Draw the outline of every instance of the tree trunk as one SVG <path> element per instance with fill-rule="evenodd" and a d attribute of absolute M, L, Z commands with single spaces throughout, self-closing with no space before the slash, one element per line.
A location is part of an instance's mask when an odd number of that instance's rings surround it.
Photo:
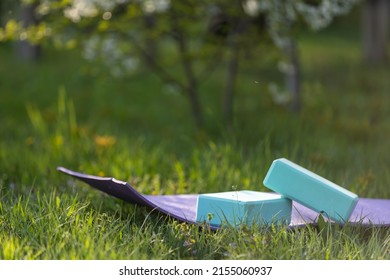
<path fill-rule="evenodd" d="M 173 12 L 171 18 L 173 36 L 178 48 L 180 62 L 183 68 L 184 74 L 186 81 L 184 85 L 189 99 L 192 114 L 195 124 L 199 130 L 203 125 L 203 120 L 201 104 L 199 99 L 198 90 L 198 84 L 193 68 L 193 61 L 189 54 L 189 50 L 185 36 L 185 35 L 177 19 L 177 13 Z"/>
<path fill-rule="evenodd" d="M 198 84 L 193 71 L 193 67 L 191 59 L 188 57 L 188 53 L 187 46 L 185 40 L 182 36 L 178 36 L 177 41 L 179 49 L 180 54 L 180 58 L 183 68 L 186 80 L 186 89 L 190 103 L 192 115 L 197 128 L 201 128 L 203 124 L 202 116 L 202 112 L 199 98 L 198 93 Z"/>
<path fill-rule="evenodd" d="M 162 66 L 156 62 L 157 56 L 150 50 L 148 45 L 144 47 L 139 44 L 136 38 L 128 34 L 122 34 L 125 38 L 129 38 L 149 67 L 166 83 L 176 85 L 182 90 L 183 94 L 187 95 L 189 101 L 191 114 L 197 128 L 201 128 L 203 123 L 202 110 L 200 101 L 198 95 L 198 83 L 194 73 L 191 59 L 188 56 L 188 50 L 187 43 L 184 38 L 175 17 L 173 15 L 171 23 L 174 36 L 174 41 L 178 49 L 180 62 L 182 65 L 184 71 L 185 81 L 181 82 L 177 76 L 172 75 Z"/>
<path fill-rule="evenodd" d="M 301 102 L 300 87 L 300 64 L 298 51 L 296 43 L 293 39 L 289 39 L 289 41 L 285 49 L 285 52 L 287 56 L 289 61 L 288 60 L 289 65 L 285 78 L 286 88 L 291 95 L 291 110 L 294 112 L 299 112 L 302 106 Z"/>
<path fill-rule="evenodd" d="M 229 58 L 227 67 L 227 71 L 225 85 L 225 90 L 223 100 L 223 116 L 225 125 L 227 129 L 231 129 L 233 125 L 234 105 L 234 97 L 235 85 L 238 71 L 239 63 L 239 48 L 236 36 L 234 35 L 231 39 L 229 43 Z"/>
<path fill-rule="evenodd" d="M 157 44 L 158 46 L 156 39 L 153 35 L 153 31 L 156 27 L 156 18 L 154 13 L 149 13 L 151 14 L 146 14 L 144 17 L 144 22 L 146 30 L 145 34 L 146 38 L 146 50 L 148 54 L 147 60 L 152 60 L 152 61 L 148 61 L 148 64 L 150 64 L 154 61 L 157 61 Z"/>
<path fill-rule="evenodd" d="M 191 110 L 194 121 L 198 129 L 202 128 L 203 124 L 202 113 L 201 107 L 197 92 L 197 88 L 194 86 L 192 87 L 188 87 L 187 92 L 190 102 Z"/>
<path fill-rule="evenodd" d="M 17 48 L 17 52 L 18 56 L 25 60 L 34 61 L 38 60 L 40 56 L 41 52 L 41 49 L 39 45 L 33 45 L 27 41 L 26 40 L 18 42 Z M 35 5 L 22 5 L 21 8 L 21 16 L 23 24 L 23 27 L 26 28 L 32 25 L 38 24 L 38 20 L 35 13 Z"/>
<path fill-rule="evenodd" d="M 363 30 L 363 43 L 364 59 L 369 63 L 375 64 L 386 63 L 388 58 L 387 53 L 387 45 L 389 33 L 389 27 L 390 1 L 386 0 L 366 0 L 363 8 L 363 12 L 362 16 L 363 24 L 362 28 Z"/>

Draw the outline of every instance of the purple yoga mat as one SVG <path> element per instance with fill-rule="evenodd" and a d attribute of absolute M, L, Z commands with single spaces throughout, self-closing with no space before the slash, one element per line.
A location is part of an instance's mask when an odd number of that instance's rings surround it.
<path fill-rule="evenodd" d="M 112 178 L 88 175 L 70 170 L 59 166 L 57 170 L 80 180 L 101 191 L 118 198 L 131 203 L 151 208 L 159 211 L 181 221 L 196 224 L 197 200 L 198 195 L 194 194 L 172 195 L 145 195 L 138 192 L 128 183 Z M 360 198 L 349 220 L 350 224 L 364 225 L 369 226 L 390 226 L 390 200 L 382 199 L 378 199 Z M 307 224 L 315 224 L 319 214 L 312 210 L 294 201 L 293 206 L 290 227 L 303 226 Z"/>

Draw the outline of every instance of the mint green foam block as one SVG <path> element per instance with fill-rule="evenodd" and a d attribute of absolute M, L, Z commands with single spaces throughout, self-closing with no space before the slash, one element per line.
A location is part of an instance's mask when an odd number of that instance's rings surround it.
<path fill-rule="evenodd" d="M 274 160 L 263 182 L 266 187 L 284 196 L 318 212 L 322 212 L 328 217 L 337 222 L 346 222 L 350 216 L 358 201 L 358 196 L 355 194 L 316 174 L 286 159 L 283 158 Z"/>
<path fill-rule="evenodd" d="M 227 223 L 233 226 L 238 226 L 242 224 L 251 225 L 255 224 L 262 225 L 267 225 L 272 223 L 283 224 L 289 224 L 291 219 L 292 201 L 278 194 L 262 192 L 250 191 L 236 191 L 204 194 L 200 194 L 198 197 L 196 221 L 199 223 L 205 222 L 215 226 L 219 226 Z"/>

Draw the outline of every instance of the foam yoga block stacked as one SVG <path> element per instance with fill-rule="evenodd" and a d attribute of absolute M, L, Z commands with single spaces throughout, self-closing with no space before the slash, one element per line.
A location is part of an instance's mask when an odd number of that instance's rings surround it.
<path fill-rule="evenodd" d="M 335 221 L 343 223 L 347 221 L 356 205 L 358 200 L 357 195 L 302 167 L 286 159 L 282 158 L 274 161 L 271 166 L 263 182 L 265 186 L 276 193 L 269 193 L 250 191 L 222 192 L 223 193 L 202 194 L 198 196 L 197 214 L 196 218 L 197 222 L 206 222 L 216 226 L 226 223 L 235 226 L 242 224 L 254 224 L 265 225 L 273 223 L 284 224 L 289 224 L 291 216 L 292 199 L 311 209 L 321 213 Z"/>
<path fill-rule="evenodd" d="M 338 222 L 346 222 L 350 216 L 357 203 L 358 199 L 357 195 L 314 173 L 286 159 L 278 159 L 273 162 L 263 182 L 265 186 L 274 191 L 279 193 L 288 198 L 296 201 L 313 210 L 324 213 L 324 215 Z"/>
<path fill-rule="evenodd" d="M 199 195 L 197 209 L 197 222 L 201 222 L 206 221 L 212 225 L 218 226 L 226 222 L 231 225 L 237 226 L 241 224 L 269 224 L 273 223 L 286 224 L 290 223 L 292 206 L 291 205 L 291 200 L 283 197 L 280 195 L 272 193 L 249 191 L 234 191 L 230 192 L 225 192 Z"/>

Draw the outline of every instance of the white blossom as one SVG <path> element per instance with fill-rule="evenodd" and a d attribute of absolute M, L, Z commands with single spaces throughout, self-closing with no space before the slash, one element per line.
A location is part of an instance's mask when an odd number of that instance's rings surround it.
<path fill-rule="evenodd" d="M 112 11 L 118 4 L 122 4 L 131 1 L 129 0 L 109 0 L 111 1 L 105 0 L 72 0 L 71 5 L 64 9 L 64 16 L 76 23 L 80 21 L 83 18 L 94 17 L 98 15 L 100 11 Z"/>
<path fill-rule="evenodd" d="M 98 51 L 98 45 L 100 41 L 100 40 L 99 36 L 95 35 L 93 35 L 87 40 L 86 40 L 84 44 L 83 55 L 85 59 L 92 61 L 95 59 L 96 59 Z"/>
<path fill-rule="evenodd" d="M 299 15 L 304 19 L 307 25 L 314 30 L 318 30 L 327 27 L 332 21 L 334 17 L 348 13 L 351 9 L 360 0 L 323 0 L 317 5 L 308 4 L 302 0 L 292 0 L 288 1 L 284 0 L 258 0 L 258 8 L 260 12 L 266 16 L 268 26 L 268 30 L 275 44 L 280 48 L 284 48 L 289 39 L 292 25 L 297 19 Z"/>
<path fill-rule="evenodd" d="M 142 9 L 145 13 L 149 14 L 156 13 L 160 13 L 164 12 L 168 10 L 170 6 L 170 0 L 141 0 Z"/>
<path fill-rule="evenodd" d="M 72 5 L 64 10 L 64 16 L 68 18 L 74 22 L 78 22 L 80 21 L 82 17 L 93 17 L 97 15 L 98 14 L 98 10 L 93 0 L 73 0 Z"/>
<path fill-rule="evenodd" d="M 83 57 L 90 61 L 101 61 L 109 70 L 112 76 L 119 78 L 135 72 L 140 63 L 139 59 L 129 52 L 126 47 L 126 43 L 123 42 L 114 35 L 92 35 L 91 37 L 85 40 L 83 52 Z"/>
<path fill-rule="evenodd" d="M 242 6 L 245 13 L 252 17 L 254 17 L 258 15 L 260 10 L 259 9 L 259 4 L 258 0 L 247 0 L 242 2 Z"/>

